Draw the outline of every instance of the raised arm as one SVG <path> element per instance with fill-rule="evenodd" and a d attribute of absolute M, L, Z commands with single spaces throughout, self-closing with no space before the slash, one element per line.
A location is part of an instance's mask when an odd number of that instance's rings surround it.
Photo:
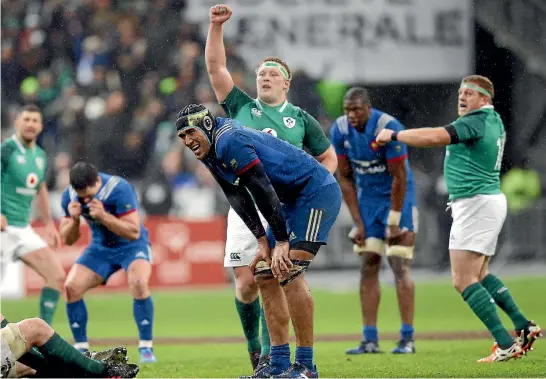
<path fill-rule="evenodd" d="M 224 102 L 234 86 L 234 83 L 230 73 L 227 69 L 226 56 L 223 38 L 223 23 L 231 17 L 232 11 L 227 5 L 216 5 L 209 10 L 210 21 L 205 50 L 205 58 L 207 70 L 214 92 L 219 103 Z"/>

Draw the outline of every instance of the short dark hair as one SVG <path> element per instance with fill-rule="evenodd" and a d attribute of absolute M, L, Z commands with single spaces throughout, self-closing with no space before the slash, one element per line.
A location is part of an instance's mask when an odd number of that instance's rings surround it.
<path fill-rule="evenodd" d="M 18 113 L 18 115 L 20 115 L 24 112 L 28 112 L 32 113 L 36 112 L 41 114 L 41 110 L 40 109 L 37 105 L 33 104 L 28 104 L 24 106 L 23 106 Z"/>
<path fill-rule="evenodd" d="M 346 93 L 344 97 L 344 100 L 349 100 L 354 101 L 359 100 L 363 103 L 366 104 L 370 104 L 371 102 L 369 94 L 367 90 L 363 87 L 360 87 L 356 86 L 358 87 L 353 87 L 349 89 Z"/>
<path fill-rule="evenodd" d="M 72 187 L 76 190 L 83 190 L 89 187 L 94 186 L 97 182 L 99 173 L 96 167 L 90 163 L 81 161 L 77 163 L 71 168 L 70 173 L 70 183 Z"/>

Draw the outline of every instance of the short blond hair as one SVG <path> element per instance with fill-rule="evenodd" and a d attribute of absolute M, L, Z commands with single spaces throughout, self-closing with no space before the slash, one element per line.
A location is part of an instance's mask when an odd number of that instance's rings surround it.
<path fill-rule="evenodd" d="M 493 100 L 494 94 L 494 86 L 491 80 L 488 78 L 484 76 L 478 75 L 470 75 L 463 78 L 461 84 L 467 83 L 471 83 L 477 85 L 485 90 L 491 94 L 491 95 L 490 99 Z"/>
<path fill-rule="evenodd" d="M 280 58 L 276 57 L 266 57 L 260 62 L 257 68 L 257 71 L 261 65 L 265 62 L 269 61 L 271 62 L 275 62 L 279 64 L 285 68 L 288 74 L 288 79 L 291 80 L 292 78 L 292 74 L 291 70 L 286 62 Z"/>

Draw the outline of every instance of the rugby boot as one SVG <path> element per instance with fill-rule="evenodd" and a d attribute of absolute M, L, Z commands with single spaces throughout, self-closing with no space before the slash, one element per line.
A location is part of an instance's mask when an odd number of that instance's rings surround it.
<path fill-rule="evenodd" d="M 517 359 L 522 357 L 525 353 L 517 342 L 514 342 L 509 348 L 505 349 L 500 348 L 496 342 L 491 349 L 491 353 L 489 356 L 482 358 L 477 361 L 479 363 L 489 363 L 505 361 L 512 359 Z"/>
<path fill-rule="evenodd" d="M 307 367 L 299 362 L 296 362 L 290 366 L 287 370 L 282 373 L 278 375 L 272 376 L 275 378 L 320 378 L 315 364 L 312 370 Z"/>
<path fill-rule="evenodd" d="M 542 331 L 541 327 L 532 321 L 529 322 L 526 328 L 520 331 L 515 331 L 516 337 L 516 341 L 525 353 L 534 349 L 532 347 L 537 338 L 542 337 Z"/>
<path fill-rule="evenodd" d="M 374 354 L 381 353 L 379 346 L 377 341 L 364 341 L 366 340 L 362 341 L 358 347 L 347 350 L 346 351 L 345 353 L 349 355 L 368 354 Z"/>
<path fill-rule="evenodd" d="M 393 350 L 392 348 L 391 353 L 396 354 L 413 354 L 416 352 L 415 345 L 413 340 L 406 340 L 403 339 L 399 340 L 397 345 Z"/>

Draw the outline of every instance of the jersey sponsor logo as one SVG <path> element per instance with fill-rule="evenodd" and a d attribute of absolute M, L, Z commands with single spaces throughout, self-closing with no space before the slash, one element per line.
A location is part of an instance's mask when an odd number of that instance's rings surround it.
<path fill-rule="evenodd" d="M 347 140 L 345 140 L 344 143 L 344 148 L 347 149 L 351 149 L 352 147 L 349 141 Z"/>
<path fill-rule="evenodd" d="M 237 167 L 237 162 L 235 158 L 233 158 L 230 162 L 230 164 L 233 170 L 234 168 L 234 171 Z"/>
<path fill-rule="evenodd" d="M 256 108 L 252 108 L 251 111 L 251 113 L 257 117 L 261 117 L 262 115 L 262 111 Z"/>
<path fill-rule="evenodd" d="M 27 188 L 35 188 L 38 184 L 38 178 L 37 174 L 31 172 L 31 173 L 28 174 L 26 180 L 26 184 Z"/>
<path fill-rule="evenodd" d="M 262 130 L 262 131 L 275 137 L 278 137 L 278 135 L 276 131 L 274 129 L 270 128 L 266 128 Z"/>
<path fill-rule="evenodd" d="M 35 160 L 36 166 L 41 170 L 43 170 L 45 166 L 45 163 L 43 158 L 41 157 L 36 157 Z"/>
<path fill-rule="evenodd" d="M 372 151 L 376 152 L 380 150 L 380 146 L 379 145 L 375 140 L 372 140 L 370 143 L 370 147 Z"/>
<path fill-rule="evenodd" d="M 21 155 L 18 155 L 17 158 L 17 162 L 20 164 L 25 164 L 26 162 L 26 160 L 25 156 Z"/>
<path fill-rule="evenodd" d="M 359 174 L 363 175 L 381 173 L 385 172 L 387 168 L 386 165 L 379 160 L 378 159 L 370 161 L 365 161 L 352 159 L 351 162 L 355 164 L 355 171 Z"/>
<path fill-rule="evenodd" d="M 296 120 L 294 118 L 290 117 L 283 117 L 283 121 L 286 127 L 291 129 L 292 128 L 295 126 L 296 122 Z"/>

